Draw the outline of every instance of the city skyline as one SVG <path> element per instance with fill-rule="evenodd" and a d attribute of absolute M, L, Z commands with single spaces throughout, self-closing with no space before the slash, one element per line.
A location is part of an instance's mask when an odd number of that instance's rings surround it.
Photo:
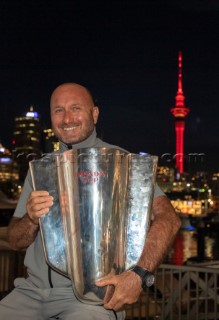
<path fill-rule="evenodd" d="M 0 130 L 0 139 L 3 145 L 10 149 L 14 126 L 14 118 L 23 115 L 32 104 L 38 112 L 45 127 L 50 127 L 49 112 L 49 98 L 53 89 L 62 82 L 73 81 L 86 85 L 94 94 L 100 107 L 100 117 L 97 129 L 99 135 L 109 142 L 119 145 L 133 152 L 144 151 L 162 156 L 167 154 L 174 157 L 175 144 L 174 120 L 169 110 L 174 106 L 177 87 L 178 52 L 183 51 L 183 87 L 186 107 L 190 108 L 190 114 L 186 117 L 185 142 L 185 154 L 204 154 L 208 169 L 219 170 L 219 156 L 217 152 L 219 138 L 215 131 L 217 127 L 219 66 L 217 62 L 218 53 L 217 41 L 219 29 L 219 6 L 216 1 L 184 1 L 183 5 L 179 0 L 166 2 L 166 6 L 162 5 L 162 1 L 148 1 L 113 1 L 104 5 L 97 1 L 90 3 L 74 1 L 57 2 L 51 6 L 40 1 L 34 4 L 34 0 L 22 5 L 6 1 L 1 2 L 1 20 L 0 24 L 2 32 L 0 36 L 2 47 L 0 54 L 0 103 L 1 107 Z"/>

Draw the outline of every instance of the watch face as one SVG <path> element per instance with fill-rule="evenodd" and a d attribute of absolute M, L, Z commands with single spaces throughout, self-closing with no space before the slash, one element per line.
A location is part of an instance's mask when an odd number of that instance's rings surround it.
<path fill-rule="evenodd" d="M 155 278 L 153 274 L 149 272 L 147 272 L 143 278 L 142 281 L 142 286 L 144 290 L 148 288 L 149 287 L 151 287 L 154 283 Z"/>
<path fill-rule="evenodd" d="M 143 268 L 136 265 L 132 270 L 134 272 L 141 278 L 142 282 L 142 286 L 143 290 L 145 290 L 149 287 L 150 287 L 154 284 L 155 278 L 154 274 Z"/>

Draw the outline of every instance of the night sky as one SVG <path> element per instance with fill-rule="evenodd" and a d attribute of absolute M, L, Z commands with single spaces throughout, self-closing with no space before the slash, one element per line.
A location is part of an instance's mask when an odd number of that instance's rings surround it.
<path fill-rule="evenodd" d="M 190 111 L 186 119 L 185 144 L 185 154 L 192 153 L 205 154 L 204 163 L 197 163 L 197 170 L 203 168 L 210 170 L 219 171 L 219 136 L 218 132 L 219 104 L 219 4 L 218 0 L 156 0 L 80 1 L 0 0 L 0 140 L 3 145 L 11 149 L 12 134 L 14 127 L 14 117 L 23 115 L 32 104 L 35 110 L 39 112 L 42 124 L 46 127 L 50 127 L 49 112 L 49 100 L 52 90 L 61 83 L 71 81 L 87 86 L 93 93 L 98 103 L 101 113 L 97 129 L 99 134 L 108 142 L 119 145 L 133 152 L 143 151 L 159 155 L 161 159 L 164 153 L 175 154 L 175 144 L 174 119 L 169 110 L 174 106 L 177 87 L 177 61 L 179 49 L 183 55 L 183 90 L 186 98 L 185 102 Z"/>

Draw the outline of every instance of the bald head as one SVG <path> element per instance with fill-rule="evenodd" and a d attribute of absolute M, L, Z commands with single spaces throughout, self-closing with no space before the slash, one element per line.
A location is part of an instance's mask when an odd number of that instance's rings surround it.
<path fill-rule="evenodd" d="M 93 97 L 90 91 L 85 87 L 79 84 L 71 82 L 67 83 L 64 83 L 60 85 L 56 88 L 55 89 L 52 93 L 50 101 L 51 104 L 51 101 L 54 95 L 58 92 L 62 92 L 68 90 L 76 90 L 81 93 L 81 94 L 85 96 L 87 95 L 90 99 L 91 104 L 95 105 Z"/>

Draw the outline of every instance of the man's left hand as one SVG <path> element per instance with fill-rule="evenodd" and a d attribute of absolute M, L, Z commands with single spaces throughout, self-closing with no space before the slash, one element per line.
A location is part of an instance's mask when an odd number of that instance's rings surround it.
<path fill-rule="evenodd" d="M 107 309 L 112 309 L 115 311 L 121 311 L 124 307 L 125 304 L 132 304 L 137 301 L 142 290 L 140 277 L 131 271 L 126 271 L 118 275 L 114 275 L 110 274 L 100 280 L 96 281 L 96 285 L 100 287 L 108 286 L 106 294 L 104 298 L 104 307 Z"/>

